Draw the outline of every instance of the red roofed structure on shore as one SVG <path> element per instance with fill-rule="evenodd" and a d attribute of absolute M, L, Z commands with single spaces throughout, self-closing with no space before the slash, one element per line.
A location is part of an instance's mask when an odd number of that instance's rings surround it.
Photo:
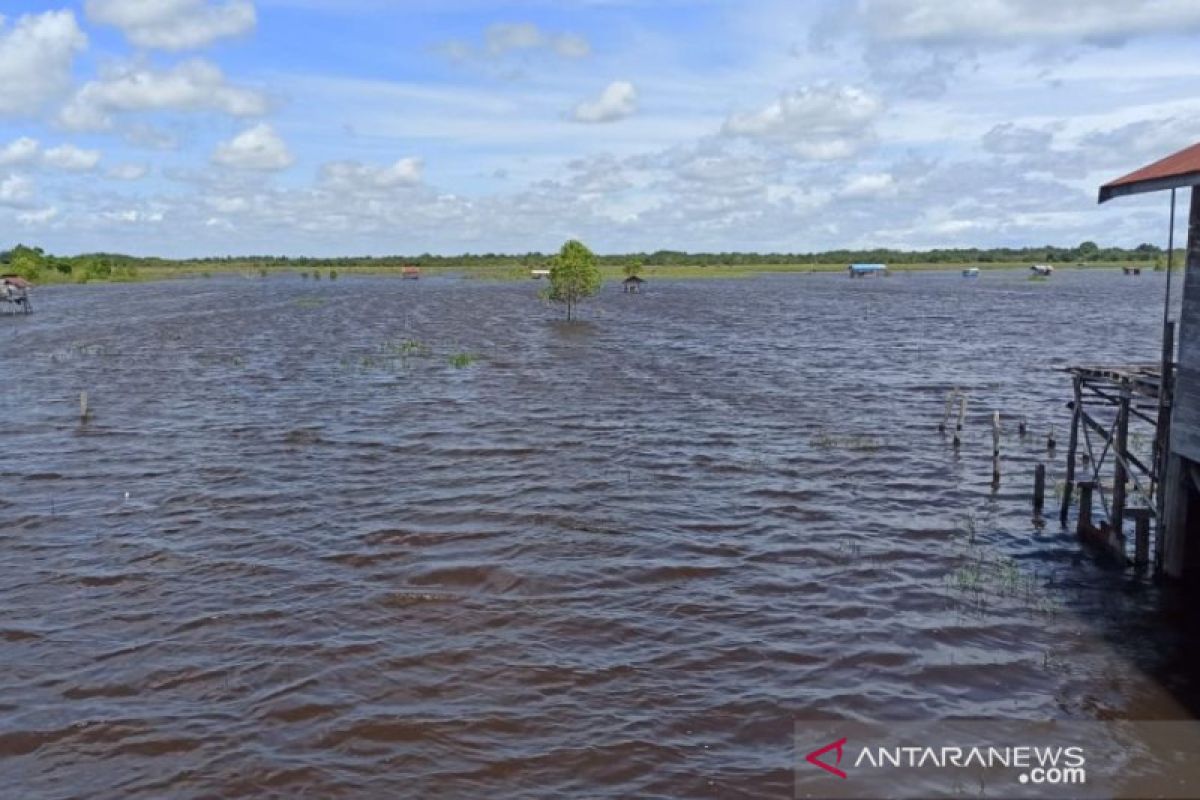
<path fill-rule="evenodd" d="M 1171 222 L 1168 248 L 1167 301 L 1164 308 L 1164 341 L 1160 377 L 1160 426 L 1153 474 L 1159 482 L 1154 513 L 1158 519 L 1157 566 L 1171 578 L 1200 579 L 1200 142 L 1103 185 L 1099 190 L 1099 203 L 1123 196 L 1171 190 Z M 1189 187 L 1191 196 L 1182 309 L 1178 324 L 1178 356 L 1173 351 L 1170 292 L 1174 242 L 1176 192 Z"/>
<path fill-rule="evenodd" d="M 1128 195 L 1194 186 L 1200 185 L 1200 142 L 1100 187 L 1099 202 L 1103 203 L 1114 198 Z"/>

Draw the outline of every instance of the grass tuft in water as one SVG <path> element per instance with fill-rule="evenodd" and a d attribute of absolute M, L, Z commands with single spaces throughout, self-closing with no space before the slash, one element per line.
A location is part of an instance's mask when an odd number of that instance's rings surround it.
<path fill-rule="evenodd" d="M 814 449 L 874 452 L 882 447 L 882 440 L 878 437 L 863 435 L 847 435 L 841 436 L 821 431 L 810 440 L 810 444 Z"/>
<path fill-rule="evenodd" d="M 449 357 L 449 362 L 451 366 L 459 369 L 469 367 L 478 360 L 476 356 L 468 353 L 457 353 Z"/>

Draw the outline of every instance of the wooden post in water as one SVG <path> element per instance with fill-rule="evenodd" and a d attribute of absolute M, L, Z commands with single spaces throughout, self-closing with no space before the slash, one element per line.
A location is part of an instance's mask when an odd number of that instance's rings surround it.
<path fill-rule="evenodd" d="M 1044 507 L 1045 493 L 1045 465 L 1039 462 L 1035 468 L 1034 494 L 1033 499 L 1033 507 L 1036 513 L 1040 515 Z"/>
<path fill-rule="evenodd" d="M 1092 495 L 1095 484 L 1093 481 L 1080 481 L 1078 485 L 1079 495 L 1079 508 L 1077 518 L 1077 533 L 1081 535 L 1090 534 L 1092 530 L 1091 518 L 1092 504 Z"/>
<path fill-rule="evenodd" d="M 999 411 L 994 411 L 992 419 L 993 461 L 993 473 L 992 478 L 993 486 L 999 486 L 1001 476 L 1000 467 L 1000 436 L 1001 432 L 1000 417 Z"/>
<path fill-rule="evenodd" d="M 953 390 L 947 394 L 944 415 L 938 429 L 940 433 L 944 433 L 952 413 L 953 408 L 953 404 L 957 394 L 957 390 Z"/>
<path fill-rule="evenodd" d="M 967 400 L 965 393 L 960 393 L 958 397 L 959 403 L 959 412 L 953 442 L 954 447 L 957 448 L 961 445 L 961 433 L 963 429 L 965 421 Z"/>
<path fill-rule="evenodd" d="M 1076 457 L 1080 422 L 1082 411 L 1082 398 L 1081 379 L 1078 375 L 1074 378 L 1073 385 L 1074 401 L 1071 427 L 1069 439 L 1065 485 L 1060 513 L 1060 524 L 1066 528 L 1072 497 L 1072 491 L 1075 479 Z"/>
<path fill-rule="evenodd" d="M 87 391 L 82 391 L 80 394 L 80 421 L 85 421 L 89 418 L 88 396 Z"/>
<path fill-rule="evenodd" d="M 1110 523 L 1115 538 L 1118 542 L 1123 538 L 1126 496 L 1128 479 L 1127 468 L 1127 445 L 1131 397 L 1128 389 L 1122 389 L 1118 409 L 1117 427 L 1114 444 L 1114 481 L 1111 518 Z"/>
<path fill-rule="evenodd" d="M 1150 539 L 1150 520 L 1153 512 L 1148 508 L 1128 509 L 1128 515 L 1134 521 L 1135 529 L 1135 546 L 1134 565 L 1139 569 L 1143 569 L 1149 565 Z"/>

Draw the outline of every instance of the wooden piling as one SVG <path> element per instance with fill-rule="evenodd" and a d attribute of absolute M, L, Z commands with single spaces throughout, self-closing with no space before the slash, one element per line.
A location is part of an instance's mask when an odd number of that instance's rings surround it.
<path fill-rule="evenodd" d="M 1156 467 L 1158 478 L 1158 486 L 1155 497 L 1157 512 L 1157 523 L 1155 527 L 1154 558 L 1154 574 L 1162 573 L 1163 565 L 1164 547 L 1167 525 L 1167 484 L 1170 461 L 1170 433 L 1175 351 L 1176 322 L 1167 320 L 1164 325 L 1164 333 L 1159 394 L 1159 405 L 1156 430 Z"/>
<path fill-rule="evenodd" d="M 1150 523 L 1153 512 L 1148 508 L 1127 509 L 1127 515 L 1134 521 L 1135 529 L 1135 548 L 1134 563 L 1137 568 L 1142 569 L 1148 566 L 1150 562 Z"/>
<path fill-rule="evenodd" d="M 86 391 L 80 393 L 80 421 L 86 421 L 89 416 L 88 395 Z"/>
<path fill-rule="evenodd" d="M 967 399 L 965 393 L 959 393 L 958 398 L 959 406 L 958 411 L 958 415 L 953 442 L 954 447 L 957 448 L 961 446 L 961 433 L 964 427 L 966 414 Z"/>
<path fill-rule="evenodd" d="M 1127 447 L 1130 405 L 1131 401 L 1130 393 L 1127 389 L 1122 391 L 1119 403 L 1115 439 L 1113 443 L 1114 459 L 1114 483 L 1110 524 L 1113 533 L 1118 540 L 1124 537 L 1124 524 L 1128 477 L 1127 466 L 1128 447 Z"/>
<path fill-rule="evenodd" d="M 999 411 L 994 411 L 992 419 L 993 461 L 993 470 L 992 481 L 994 486 L 999 486 L 1001 476 L 1000 465 L 1000 436 L 1001 432 L 1000 415 Z"/>
<path fill-rule="evenodd" d="M 1077 376 L 1073 380 L 1074 398 L 1071 428 L 1069 438 L 1065 485 L 1060 513 L 1060 524 L 1066 528 L 1072 497 L 1072 490 L 1074 486 L 1080 420 L 1082 412 L 1082 395 L 1081 378 Z"/>
<path fill-rule="evenodd" d="M 1039 462 L 1035 468 L 1033 507 L 1036 513 L 1040 514 L 1044 508 L 1045 494 L 1045 465 Z"/>
<path fill-rule="evenodd" d="M 1095 485 L 1094 481 L 1080 481 L 1078 485 L 1079 497 L 1079 508 L 1077 518 L 1077 532 L 1080 536 L 1091 534 L 1093 530 L 1091 521 L 1092 501 L 1092 495 Z"/>
<path fill-rule="evenodd" d="M 938 429 L 940 433 L 944 433 L 952 413 L 954 401 L 958 393 L 957 390 L 953 390 L 947 394 L 945 406 L 944 415 Z"/>

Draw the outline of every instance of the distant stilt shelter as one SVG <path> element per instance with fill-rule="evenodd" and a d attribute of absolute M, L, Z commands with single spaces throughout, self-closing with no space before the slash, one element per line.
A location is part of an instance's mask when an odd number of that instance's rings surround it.
<path fill-rule="evenodd" d="M 415 280 L 420 278 L 421 270 L 415 266 L 406 266 L 402 268 L 402 278 L 409 280 Z"/>
<path fill-rule="evenodd" d="M 642 287 L 645 283 L 645 280 L 635 275 L 626 278 L 623 282 L 623 291 L 626 293 L 640 293 Z"/>
<path fill-rule="evenodd" d="M 30 296 L 30 291 L 33 287 L 29 281 L 17 275 L 5 275 L 0 277 L 0 303 L 6 307 L 11 307 L 14 312 L 27 314 L 32 312 Z"/>
<path fill-rule="evenodd" d="M 1123 267 L 1123 271 L 1124 275 L 1129 276 L 1140 276 L 1141 272 L 1141 268 L 1137 267 Z"/>
<path fill-rule="evenodd" d="M 1030 266 L 1030 270 L 1035 276 L 1044 277 L 1048 277 L 1052 275 L 1054 271 L 1054 267 L 1050 265 L 1040 264 Z"/>

